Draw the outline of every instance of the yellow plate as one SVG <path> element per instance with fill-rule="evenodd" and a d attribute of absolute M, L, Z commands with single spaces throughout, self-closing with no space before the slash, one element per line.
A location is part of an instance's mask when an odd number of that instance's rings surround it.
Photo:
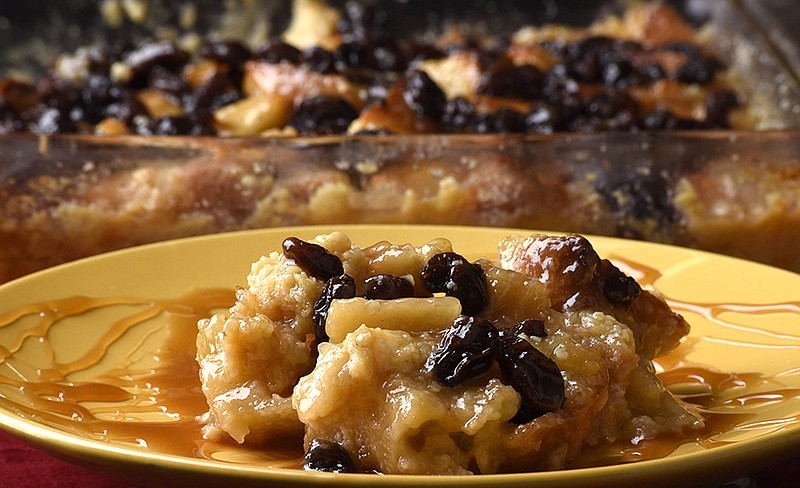
<path fill-rule="evenodd" d="M 283 467 L 293 461 L 277 453 L 249 451 L 203 441 L 195 417 L 204 407 L 192 361 L 194 321 L 214 308 L 229 306 L 233 286 L 244 283 L 250 264 L 262 254 L 280 248 L 281 241 L 290 234 L 307 239 L 333 228 L 306 227 L 252 231 L 185 239 L 112 253 L 57 267 L 0 286 L 0 424 L 5 429 L 59 456 L 147 484 L 209 486 L 231 483 L 241 486 L 316 485 L 337 486 L 534 486 L 538 487 L 706 485 L 743 474 L 798 453 L 800 440 L 800 275 L 727 257 L 656 244 L 590 236 L 598 252 L 659 291 L 690 321 L 693 330 L 680 349 L 660 362 L 668 375 L 714 384 L 717 389 L 711 417 L 727 419 L 717 431 L 682 445 L 662 458 L 632 463 L 540 473 L 455 477 L 344 475 L 305 472 Z M 471 258 L 494 257 L 497 239 L 515 231 L 481 228 L 410 226 L 340 226 L 357 244 L 365 246 L 380 240 L 421 244 L 435 237 L 449 237 L 457 251 Z M 697 384 L 682 385 L 692 391 Z"/>

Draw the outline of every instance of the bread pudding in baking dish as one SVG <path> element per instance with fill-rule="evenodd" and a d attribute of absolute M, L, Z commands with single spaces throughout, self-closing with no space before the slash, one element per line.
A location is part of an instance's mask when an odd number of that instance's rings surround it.
<path fill-rule="evenodd" d="M 381 242 L 361 249 L 343 234 L 336 232 L 307 241 L 287 237 L 281 250 L 257 259 L 231 310 L 200 321 L 197 342 L 202 387 L 209 404 L 205 434 L 210 439 L 230 438 L 253 447 L 287 439 L 304 439 L 306 469 L 341 472 L 378 472 L 388 474 L 476 474 L 563 469 L 585 448 L 613 442 L 637 443 L 660 436 L 685 435 L 703 428 L 703 418 L 664 389 L 650 360 L 674 349 L 690 327 L 660 298 L 597 254 L 583 236 L 509 236 L 499 243 L 499 257 L 470 262 L 442 238 L 419 246 Z"/>
<path fill-rule="evenodd" d="M 464 25 L 439 26 L 427 35 L 391 35 L 390 20 L 380 5 L 351 2 L 339 10 L 319 0 L 295 0 L 292 20 L 285 32 L 256 45 L 232 39 L 155 40 L 138 44 L 118 43 L 85 48 L 59 56 L 48 75 L 34 83 L 9 79 L 0 82 L 0 132 L 172 135 L 225 135 L 229 136 L 284 135 L 471 133 L 528 133 L 753 128 L 765 123 L 734 76 L 697 30 L 668 5 L 659 2 L 636 4 L 621 14 L 605 16 L 583 28 L 547 24 L 496 34 Z"/>

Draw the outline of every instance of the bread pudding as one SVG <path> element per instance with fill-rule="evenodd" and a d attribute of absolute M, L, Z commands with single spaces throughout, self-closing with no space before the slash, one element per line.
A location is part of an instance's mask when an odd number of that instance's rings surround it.
<path fill-rule="evenodd" d="M 690 328 L 656 293 L 643 289 L 608 260 L 601 259 L 583 236 L 510 236 L 499 242 L 499 258 L 469 261 L 442 238 L 419 246 L 381 242 L 361 249 L 339 231 L 307 241 L 287 237 L 282 250 L 257 259 L 231 310 L 200 321 L 197 342 L 202 387 L 209 404 L 205 436 L 217 440 L 228 438 L 254 447 L 302 437 L 306 451 L 304 469 L 340 472 L 376 472 L 390 474 L 478 474 L 563 469 L 584 449 L 612 442 L 636 443 L 661 436 L 684 436 L 703 427 L 702 417 L 667 392 L 656 375 L 651 360 L 674 349 Z"/>
<path fill-rule="evenodd" d="M 193 47 L 174 39 L 90 48 L 62 55 L 45 78 L 0 80 L 0 134 L 5 151 L 0 154 L 0 282 L 71 260 L 131 246 L 175 238 L 244 229 L 310 224 L 427 223 L 512 227 L 628 237 L 688 246 L 800 270 L 800 259 L 794 245 L 800 233 L 800 173 L 796 172 L 798 148 L 792 133 L 703 131 L 697 129 L 786 128 L 773 117 L 777 106 L 797 115 L 789 85 L 754 86 L 756 66 L 769 53 L 711 36 L 716 17 L 701 27 L 679 17 L 669 3 L 633 3 L 578 27 L 537 24 L 507 32 L 489 32 L 464 24 L 434 24 L 419 36 L 382 29 L 385 11 L 353 3 L 340 9 L 312 0 L 297 0 L 289 29 L 261 42 L 243 43 L 211 36 Z M 178 134 L 238 137 L 140 137 Z M 788 95 L 777 104 L 768 87 Z"/>
<path fill-rule="evenodd" d="M 258 44 L 209 36 L 201 41 L 159 39 L 138 43 L 111 42 L 106 46 L 86 47 L 56 58 L 50 73 L 34 83 L 11 79 L 0 82 L 0 132 L 172 135 L 224 135 L 228 136 L 369 134 L 472 133 L 529 133 L 754 128 L 766 124 L 740 83 L 694 27 L 665 2 L 642 3 L 581 28 L 556 25 L 527 26 L 512 32 L 487 33 L 470 25 L 441 25 L 426 34 L 394 34 L 384 5 L 349 2 L 341 10 L 318 0 L 295 0 L 288 29 Z"/>

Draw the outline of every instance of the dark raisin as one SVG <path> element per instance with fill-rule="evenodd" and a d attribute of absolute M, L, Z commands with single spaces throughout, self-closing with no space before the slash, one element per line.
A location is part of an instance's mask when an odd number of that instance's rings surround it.
<path fill-rule="evenodd" d="M 245 62 L 254 57 L 249 48 L 240 42 L 235 40 L 224 40 L 214 41 L 206 40 L 200 46 L 197 52 L 200 57 L 212 60 L 225 65 L 234 70 L 242 72 Z"/>
<path fill-rule="evenodd" d="M 29 131 L 35 134 L 46 135 L 75 132 L 77 127 L 68 114 L 54 107 L 49 107 L 43 104 L 39 104 L 24 112 L 21 117 L 26 124 Z"/>
<path fill-rule="evenodd" d="M 340 45 L 333 53 L 336 63 L 337 70 L 341 72 L 349 68 L 357 68 L 368 67 L 370 63 L 370 53 L 367 46 L 359 42 L 345 42 Z"/>
<path fill-rule="evenodd" d="M 620 91 L 613 90 L 607 92 L 598 94 L 591 98 L 586 103 L 586 114 L 590 117 L 606 122 L 600 126 L 606 130 L 629 130 L 635 127 L 638 118 L 639 106 L 638 102 L 629 95 Z"/>
<path fill-rule="evenodd" d="M 147 80 L 152 69 L 156 66 L 175 72 L 181 69 L 189 61 L 189 56 L 187 52 L 180 49 L 173 43 L 169 41 L 160 41 L 145 44 L 134 50 L 126 53 L 123 58 L 123 62 L 130 68 L 132 75 L 131 84 L 135 85 L 144 84 Z"/>
<path fill-rule="evenodd" d="M 507 337 L 500 341 L 500 352 L 498 360 L 504 382 L 514 388 L 521 397 L 521 405 L 517 413 L 510 421 L 516 424 L 525 424 L 546 413 L 556 411 L 563 405 L 565 398 L 564 381 L 559 368 L 556 363 L 547 357 L 522 338 L 516 337 Z"/>
<path fill-rule="evenodd" d="M 446 101 L 446 96 L 439 86 L 424 71 L 418 70 L 411 70 L 406 74 L 405 81 L 405 89 L 403 93 L 403 97 L 407 105 L 418 114 L 429 119 L 437 121 L 441 120 Z"/>
<path fill-rule="evenodd" d="M 404 278 L 385 274 L 379 274 L 366 279 L 364 285 L 364 297 L 370 299 L 392 299 L 410 297 L 414 297 L 414 286 L 410 281 Z"/>
<path fill-rule="evenodd" d="M 331 74 L 336 72 L 336 60 L 334 54 L 318 46 L 314 46 L 302 52 L 301 60 L 302 64 L 314 71 L 323 74 Z"/>
<path fill-rule="evenodd" d="M 382 40 L 371 43 L 370 60 L 369 66 L 373 69 L 383 72 L 399 72 L 405 70 L 407 66 L 406 59 L 402 51 L 395 42 L 387 40 Z"/>
<path fill-rule="evenodd" d="M 602 290 L 603 296 L 610 301 L 613 305 L 623 307 L 628 306 L 643 291 L 634 278 L 626 275 L 608 260 L 603 260 L 602 263 L 601 273 L 604 280 Z"/>
<path fill-rule="evenodd" d="M 52 78 L 46 80 L 37 86 L 37 90 L 39 98 L 46 106 L 57 109 L 66 118 L 67 115 L 74 107 L 82 104 L 82 95 L 80 87 L 74 83 L 70 81 L 58 78 Z"/>
<path fill-rule="evenodd" d="M 661 51 L 662 50 L 680 53 L 685 55 L 689 58 L 698 58 L 702 57 L 702 53 L 698 46 L 691 43 L 685 42 L 670 42 L 660 47 Z"/>
<path fill-rule="evenodd" d="M 24 127 L 20 118 L 13 108 L 6 99 L 0 96 L 0 134 L 15 132 L 21 131 Z"/>
<path fill-rule="evenodd" d="M 358 112 L 345 101 L 336 97 L 316 96 L 302 101 L 296 110 L 288 125 L 294 127 L 300 135 L 333 135 L 345 133 L 353 120 L 358 117 Z"/>
<path fill-rule="evenodd" d="M 216 73 L 207 80 L 192 93 L 184 97 L 183 102 L 184 108 L 186 112 L 193 112 L 199 109 L 206 109 L 210 112 L 240 99 L 241 95 L 231 83 L 227 76 L 220 73 Z"/>
<path fill-rule="evenodd" d="M 536 134 L 551 134 L 560 129 L 561 123 L 561 117 L 558 109 L 551 105 L 543 103 L 533 105 L 525 118 L 526 132 Z"/>
<path fill-rule="evenodd" d="M 479 114 L 475 117 L 474 128 L 474 132 L 482 134 L 497 134 L 522 133 L 526 131 L 526 116 L 514 110 L 504 107 L 491 114 Z"/>
<path fill-rule="evenodd" d="M 680 215 L 672 202 L 671 186 L 667 174 L 647 166 L 629 169 L 615 168 L 609 171 L 601 172 L 595 180 L 595 187 L 600 195 L 615 213 L 621 222 L 633 220 L 642 221 L 652 219 L 660 228 L 678 221 Z"/>
<path fill-rule="evenodd" d="M 517 336 L 524 334 L 530 337 L 546 338 L 547 334 L 544 321 L 540 319 L 528 318 L 514 325 L 513 330 L 514 335 Z"/>
<path fill-rule="evenodd" d="M 373 3 L 356 1 L 349 1 L 345 5 L 342 17 L 337 24 L 337 30 L 342 33 L 345 41 L 369 41 L 385 35 L 387 24 L 387 12 Z"/>
<path fill-rule="evenodd" d="M 608 119 L 616 117 L 622 112 L 627 111 L 635 113 L 638 112 L 638 103 L 629 95 L 620 91 L 610 91 L 598 94 L 588 100 L 586 104 L 586 110 L 587 114 L 604 119 Z"/>
<path fill-rule="evenodd" d="M 578 82 L 569 76 L 568 70 L 564 64 L 556 64 L 546 72 L 542 81 L 542 97 L 546 100 L 552 103 L 558 102 L 563 97 L 569 95 L 577 95 L 579 92 L 579 86 Z"/>
<path fill-rule="evenodd" d="M 672 75 L 673 78 L 683 83 L 695 83 L 702 84 L 707 83 L 713 79 L 716 74 L 723 66 L 719 61 L 711 57 L 702 55 L 698 57 L 689 57 L 686 62 L 677 69 Z"/>
<path fill-rule="evenodd" d="M 705 105 L 707 114 L 705 119 L 717 128 L 724 129 L 730 128 L 729 115 L 730 109 L 739 106 L 740 102 L 735 92 L 728 90 L 714 90 L 708 94 Z"/>
<path fill-rule="evenodd" d="M 112 117 L 126 123 L 130 123 L 136 115 L 147 115 L 148 113 L 144 104 L 134 97 L 131 97 L 124 100 L 109 104 L 105 109 L 105 117 Z"/>
<path fill-rule="evenodd" d="M 468 131 L 474 126 L 476 118 L 476 111 L 474 106 L 464 97 L 458 96 L 446 102 L 442 117 L 442 122 L 453 132 L 457 132 Z"/>
<path fill-rule="evenodd" d="M 569 44 L 565 50 L 564 57 L 564 62 L 570 75 L 579 80 L 585 82 L 597 82 L 601 80 L 603 65 L 603 61 L 601 58 L 605 53 L 608 60 L 608 52 L 613 51 L 615 41 L 611 38 L 596 36 L 598 37 L 591 37 Z"/>
<path fill-rule="evenodd" d="M 267 63 L 276 64 L 284 61 L 296 65 L 301 63 L 302 52 L 293 46 L 279 39 L 272 39 L 259 46 L 255 54 L 256 58 Z"/>
<path fill-rule="evenodd" d="M 471 263 L 462 256 L 453 252 L 435 254 L 420 271 L 421 281 L 426 290 L 432 293 L 444 293 L 459 299 L 462 307 L 462 312 L 466 315 L 477 315 L 488 303 L 488 295 L 485 274 L 480 265 Z"/>
<path fill-rule="evenodd" d="M 132 119 L 130 123 L 130 127 L 136 134 L 144 136 L 153 136 L 156 132 L 156 125 L 155 121 L 145 114 L 136 114 Z"/>
<path fill-rule="evenodd" d="M 152 88 L 168 94 L 178 99 L 190 91 L 189 83 L 179 74 L 166 69 L 160 66 L 154 66 L 150 72 L 148 80 L 148 86 Z"/>
<path fill-rule="evenodd" d="M 679 120 L 670 110 L 663 108 L 658 108 L 644 116 L 640 122 L 641 128 L 650 131 L 664 131 L 675 130 L 679 128 Z"/>
<path fill-rule="evenodd" d="M 169 116 L 156 119 L 155 132 L 156 135 L 185 135 L 191 132 L 193 125 L 189 117 L 184 115 L 185 116 Z"/>
<path fill-rule="evenodd" d="M 490 321 L 483 318 L 471 317 L 462 315 L 458 317 L 450 328 L 446 330 L 438 347 L 429 357 L 426 362 L 426 366 L 438 381 L 447 386 L 453 387 L 478 376 L 489 370 L 498 352 L 498 331 Z"/>
<path fill-rule="evenodd" d="M 344 299 L 356 297 L 356 287 L 355 280 L 350 276 L 346 274 L 332 277 L 327 281 L 320 296 L 315 302 L 312 318 L 315 328 L 316 343 L 319 344 L 329 340 L 325 327 L 331 302 L 335 299 Z"/>
<path fill-rule="evenodd" d="M 308 242 L 295 237 L 289 237 L 283 241 L 282 248 L 285 257 L 294 261 L 296 265 L 302 269 L 305 273 L 314 278 L 326 281 L 333 277 L 342 275 L 344 271 L 341 259 L 320 245 Z"/>
<path fill-rule="evenodd" d="M 666 75 L 664 69 L 657 63 L 646 63 L 641 65 L 637 68 L 639 72 L 643 78 L 649 81 L 657 81 L 663 79 Z"/>
<path fill-rule="evenodd" d="M 537 99 L 540 95 L 544 75 L 539 69 L 531 65 L 523 65 L 519 66 L 505 66 L 497 67 L 483 74 L 477 89 L 479 94 L 528 100 Z"/>
<path fill-rule="evenodd" d="M 321 439 L 314 439 L 311 442 L 303 460 L 303 469 L 310 471 L 317 471 L 339 473 L 356 473 L 355 465 L 349 453 L 339 444 L 334 442 Z"/>
<path fill-rule="evenodd" d="M 618 59 L 605 64 L 601 68 L 601 72 L 600 77 L 603 84 L 610 87 L 624 88 L 633 85 L 641 84 L 636 76 L 637 72 L 635 68 L 631 62 L 625 59 Z"/>

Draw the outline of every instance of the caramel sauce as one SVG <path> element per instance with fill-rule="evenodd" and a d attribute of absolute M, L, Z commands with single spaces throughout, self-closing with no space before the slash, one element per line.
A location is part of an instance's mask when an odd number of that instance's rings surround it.
<path fill-rule="evenodd" d="M 203 438 L 201 417 L 209 408 L 201 390 L 195 358 L 196 321 L 234 303 L 233 290 L 212 289 L 194 292 L 175 300 L 153 300 L 121 297 L 111 298 L 75 297 L 24 306 L 0 316 L 0 406 L 19 415 L 83 438 L 164 454 L 270 467 L 298 468 L 303 453 L 300 439 L 270 448 L 250 448 L 230 443 L 214 443 Z M 788 370 L 772 377 L 746 372 L 721 372 L 707 366 L 687 363 L 685 357 L 705 338 L 688 336 L 677 350 L 655 362 L 661 379 L 672 392 L 701 411 L 706 424 L 702 432 L 683 437 L 668 437 L 638 442 L 588 448 L 572 467 L 608 465 L 663 457 L 688 444 L 708 449 L 735 442 L 738 435 L 759 436 L 800 424 L 798 417 L 778 418 L 770 422 L 758 422 L 759 414 L 784 401 L 800 401 L 800 388 L 788 387 L 779 381 L 781 375 L 800 375 L 800 370 Z M 88 320 L 91 313 L 112 309 L 117 313 L 96 336 L 86 332 L 87 347 L 76 357 L 60 363 L 49 339 L 72 319 Z M 669 302 L 676 310 L 697 313 L 725 327 L 743 327 L 722 318 L 723 312 L 751 315 L 779 313 L 800 314 L 800 303 L 757 305 L 740 304 Z M 615 263 L 646 286 L 655 283 L 660 275 L 655 269 L 615 259 Z M 787 347 L 800 350 L 800 336 L 787 336 Z M 162 341 L 155 348 L 147 341 L 156 335 Z M 114 348 L 122 344 L 129 349 L 121 351 Z"/>

